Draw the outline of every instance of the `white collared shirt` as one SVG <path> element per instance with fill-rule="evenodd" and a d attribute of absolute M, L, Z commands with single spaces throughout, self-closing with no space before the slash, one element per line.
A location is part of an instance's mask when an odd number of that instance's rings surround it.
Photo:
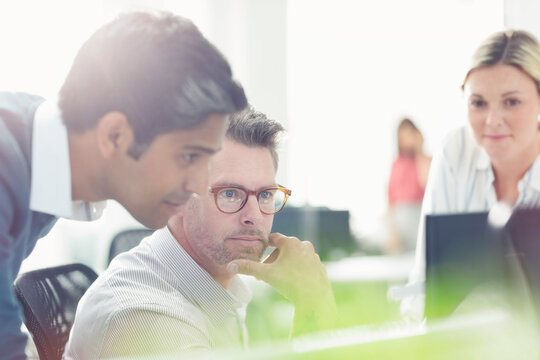
<path fill-rule="evenodd" d="M 79 303 L 68 343 L 64 355 L 65 359 L 92 359 L 162 353 L 177 353 L 187 351 L 200 350 L 208 354 L 208 350 L 219 348 L 245 348 L 247 344 L 245 321 L 246 308 L 252 296 L 251 291 L 237 275 L 233 278 L 227 291 L 190 257 L 175 239 L 166 226 L 143 240 L 139 246 L 116 257 L 108 268 L 87 291 Z"/>
<path fill-rule="evenodd" d="M 30 201 L 31 210 L 69 219 L 90 221 L 100 217 L 107 201 L 94 202 L 72 201 L 71 184 L 71 175 L 68 142 L 67 130 L 61 119 L 61 112 L 54 101 L 46 101 L 39 106 L 36 112 L 33 127 L 32 152 L 32 171 Z"/>
<path fill-rule="evenodd" d="M 451 132 L 445 139 L 439 153 L 434 156 L 431 166 L 423 202 L 416 251 L 415 263 L 409 279 L 410 284 L 423 282 L 425 278 L 425 214 L 436 214 L 488 211 L 498 202 L 494 184 L 494 175 L 489 157 L 482 147 L 477 145 L 469 126 L 464 126 Z M 519 196 L 513 208 L 530 208 L 540 206 L 540 154 L 518 184 Z M 402 313 L 407 314 L 416 319 L 423 316 L 423 295 L 414 300 L 408 299 L 402 307 Z"/>

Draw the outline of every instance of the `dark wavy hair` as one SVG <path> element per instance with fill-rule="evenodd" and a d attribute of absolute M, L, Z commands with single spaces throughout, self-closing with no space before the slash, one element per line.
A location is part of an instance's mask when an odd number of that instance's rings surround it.
<path fill-rule="evenodd" d="M 75 58 L 70 71 L 59 93 L 59 104 L 65 124 L 70 131 L 81 132 L 94 127 L 99 119 L 108 112 L 117 111 L 125 114 L 134 132 L 135 140 L 128 153 L 137 159 L 158 135 L 182 128 L 189 128 L 199 125 L 212 113 L 231 114 L 246 107 L 247 100 L 242 88 L 232 77 L 231 69 L 226 59 L 200 32 L 190 20 L 165 12 L 131 12 L 122 14 L 96 31 L 82 46 Z"/>

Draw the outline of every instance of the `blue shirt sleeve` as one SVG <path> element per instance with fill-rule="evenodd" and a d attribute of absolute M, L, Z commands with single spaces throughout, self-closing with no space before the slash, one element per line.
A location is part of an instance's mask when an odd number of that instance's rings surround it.
<path fill-rule="evenodd" d="M 26 359 L 25 353 L 26 337 L 21 331 L 22 317 L 22 312 L 15 295 L 13 284 L 20 266 L 20 261 L 14 253 L 14 244 L 15 240 L 9 233 L 10 225 L 9 216 L 13 213 L 6 207 L 12 204 L 8 201 L 4 201 L 0 206 L 0 350 L 0 359 L 4 360 Z M 0 200 L 2 197 L 2 187 L 0 183 Z"/>
<path fill-rule="evenodd" d="M 19 145 L 10 134 L 11 129 L 0 118 L 0 360 L 26 359 L 25 353 L 26 337 L 21 331 L 22 317 L 22 312 L 15 295 L 13 284 L 26 253 L 28 245 L 24 234 L 29 232 L 25 217 L 29 212 L 26 199 L 28 190 L 25 189 L 28 186 L 24 172 L 25 160 L 20 150 Z"/>

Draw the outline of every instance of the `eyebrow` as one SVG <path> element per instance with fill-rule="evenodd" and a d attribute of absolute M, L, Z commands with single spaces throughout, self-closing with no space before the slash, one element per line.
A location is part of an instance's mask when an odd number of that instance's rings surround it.
<path fill-rule="evenodd" d="M 504 97 L 509 95 L 521 93 L 520 92 L 519 90 L 513 90 L 511 91 L 506 92 L 502 94 L 501 93 L 501 97 Z M 471 93 L 470 96 L 470 97 L 474 96 L 483 98 L 484 96 L 480 94 L 475 93 Z"/>
<path fill-rule="evenodd" d="M 188 145 L 183 147 L 184 150 L 189 150 L 201 152 L 211 155 L 212 155 L 220 151 L 222 149 L 220 148 L 215 149 L 211 148 L 202 146 L 192 145 Z"/>
<path fill-rule="evenodd" d="M 511 95 L 517 93 L 519 93 L 519 90 L 512 90 L 514 91 L 510 91 L 502 94 L 502 96 L 506 96 Z"/>
<path fill-rule="evenodd" d="M 234 187 L 250 190 L 243 186 L 239 184 L 235 183 L 218 183 L 210 186 L 213 187 Z M 275 184 L 269 185 L 267 185 L 260 187 L 256 190 L 255 191 L 269 188 L 278 187 L 278 185 L 276 182 Z"/>

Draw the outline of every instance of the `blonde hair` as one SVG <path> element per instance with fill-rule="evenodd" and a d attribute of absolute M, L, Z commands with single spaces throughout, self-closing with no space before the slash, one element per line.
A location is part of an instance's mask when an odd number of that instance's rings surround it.
<path fill-rule="evenodd" d="M 462 90 L 470 74 L 474 70 L 479 68 L 501 64 L 514 66 L 526 73 L 536 84 L 538 92 L 540 93 L 540 45 L 535 37 L 531 34 L 522 30 L 508 30 L 495 33 L 482 42 L 473 55 L 472 59 L 472 63 L 466 75 L 462 84 Z"/>

